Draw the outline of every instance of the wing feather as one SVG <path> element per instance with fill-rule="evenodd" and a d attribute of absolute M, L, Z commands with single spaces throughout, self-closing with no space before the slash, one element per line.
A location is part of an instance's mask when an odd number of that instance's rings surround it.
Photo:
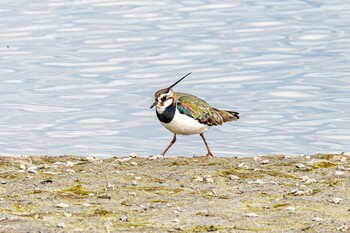
<path fill-rule="evenodd" d="M 189 94 L 181 93 L 176 93 L 178 98 L 177 107 L 180 113 L 184 114 L 197 120 L 201 123 L 206 124 L 210 126 L 216 125 L 220 125 L 223 123 L 223 119 L 221 115 L 205 101 L 195 96 Z"/>

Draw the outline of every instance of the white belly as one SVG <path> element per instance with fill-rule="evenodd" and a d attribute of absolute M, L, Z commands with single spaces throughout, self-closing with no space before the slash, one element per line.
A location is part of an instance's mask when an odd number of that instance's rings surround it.
<path fill-rule="evenodd" d="M 201 124 L 196 120 L 192 118 L 180 113 L 177 110 L 173 119 L 170 123 L 165 123 L 161 122 L 163 126 L 169 130 L 170 131 L 176 134 L 184 135 L 199 134 L 204 132 L 208 130 L 209 126 L 202 124 Z"/>

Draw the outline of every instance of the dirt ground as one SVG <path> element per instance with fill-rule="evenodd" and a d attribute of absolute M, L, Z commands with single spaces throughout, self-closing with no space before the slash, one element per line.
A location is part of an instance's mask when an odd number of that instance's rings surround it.
<path fill-rule="evenodd" d="M 116 158 L 102 159 L 90 157 L 68 156 L 55 157 L 37 156 L 13 157 L 0 157 L 0 232 L 185 232 L 350 232 L 350 158 L 346 153 L 340 154 L 319 154 L 311 156 L 261 156 L 240 158 L 168 157 L 155 159 L 141 158 L 134 154 L 124 158 Z"/>

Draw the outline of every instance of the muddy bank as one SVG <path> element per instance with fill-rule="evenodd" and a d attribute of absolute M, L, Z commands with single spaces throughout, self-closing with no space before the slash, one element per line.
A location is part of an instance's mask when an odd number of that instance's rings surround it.
<path fill-rule="evenodd" d="M 312 156 L 293 157 L 289 156 L 264 156 L 241 158 L 168 158 L 151 160 L 147 158 L 139 158 L 134 155 L 124 158 L 101 159 L 89 157 L 44 157 L 40 156 L 18 157 L 0 157 L 0 232 L 338 232 L 350 232 L 350 157 L 345 154 L 319 154 Z"/>

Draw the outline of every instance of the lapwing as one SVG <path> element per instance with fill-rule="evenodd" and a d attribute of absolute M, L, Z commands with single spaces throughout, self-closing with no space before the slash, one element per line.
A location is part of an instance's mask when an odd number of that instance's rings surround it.
<path fill-rule="evenodd" d="M 213 155 L 208 145 L 204 136 L 204 132 L 208 130 L 212 126 L 216 126 L 221 125 L 225 122 L 235 121 L 239 119 L 239 113 L 233 111 L 221 110 L 212 107 L 205 101 L 193 95 L 179 92 L 175 92 L 171 89 L 185 78 L 192 73 L 189 73 L 183 77 L 170 86 L 170 87 L 158 90 L 155 94 L 155 100 L 150 108 L 156 107 L 156 114 L 162 125 L 174 134 L 172 140 L 165 150 L 161 153 L 162 157 L 176 141 L 176 135 L 188 135 L 199 134 L 203 140 L 207 150 L 207 156 L 211 157 Z"/>

